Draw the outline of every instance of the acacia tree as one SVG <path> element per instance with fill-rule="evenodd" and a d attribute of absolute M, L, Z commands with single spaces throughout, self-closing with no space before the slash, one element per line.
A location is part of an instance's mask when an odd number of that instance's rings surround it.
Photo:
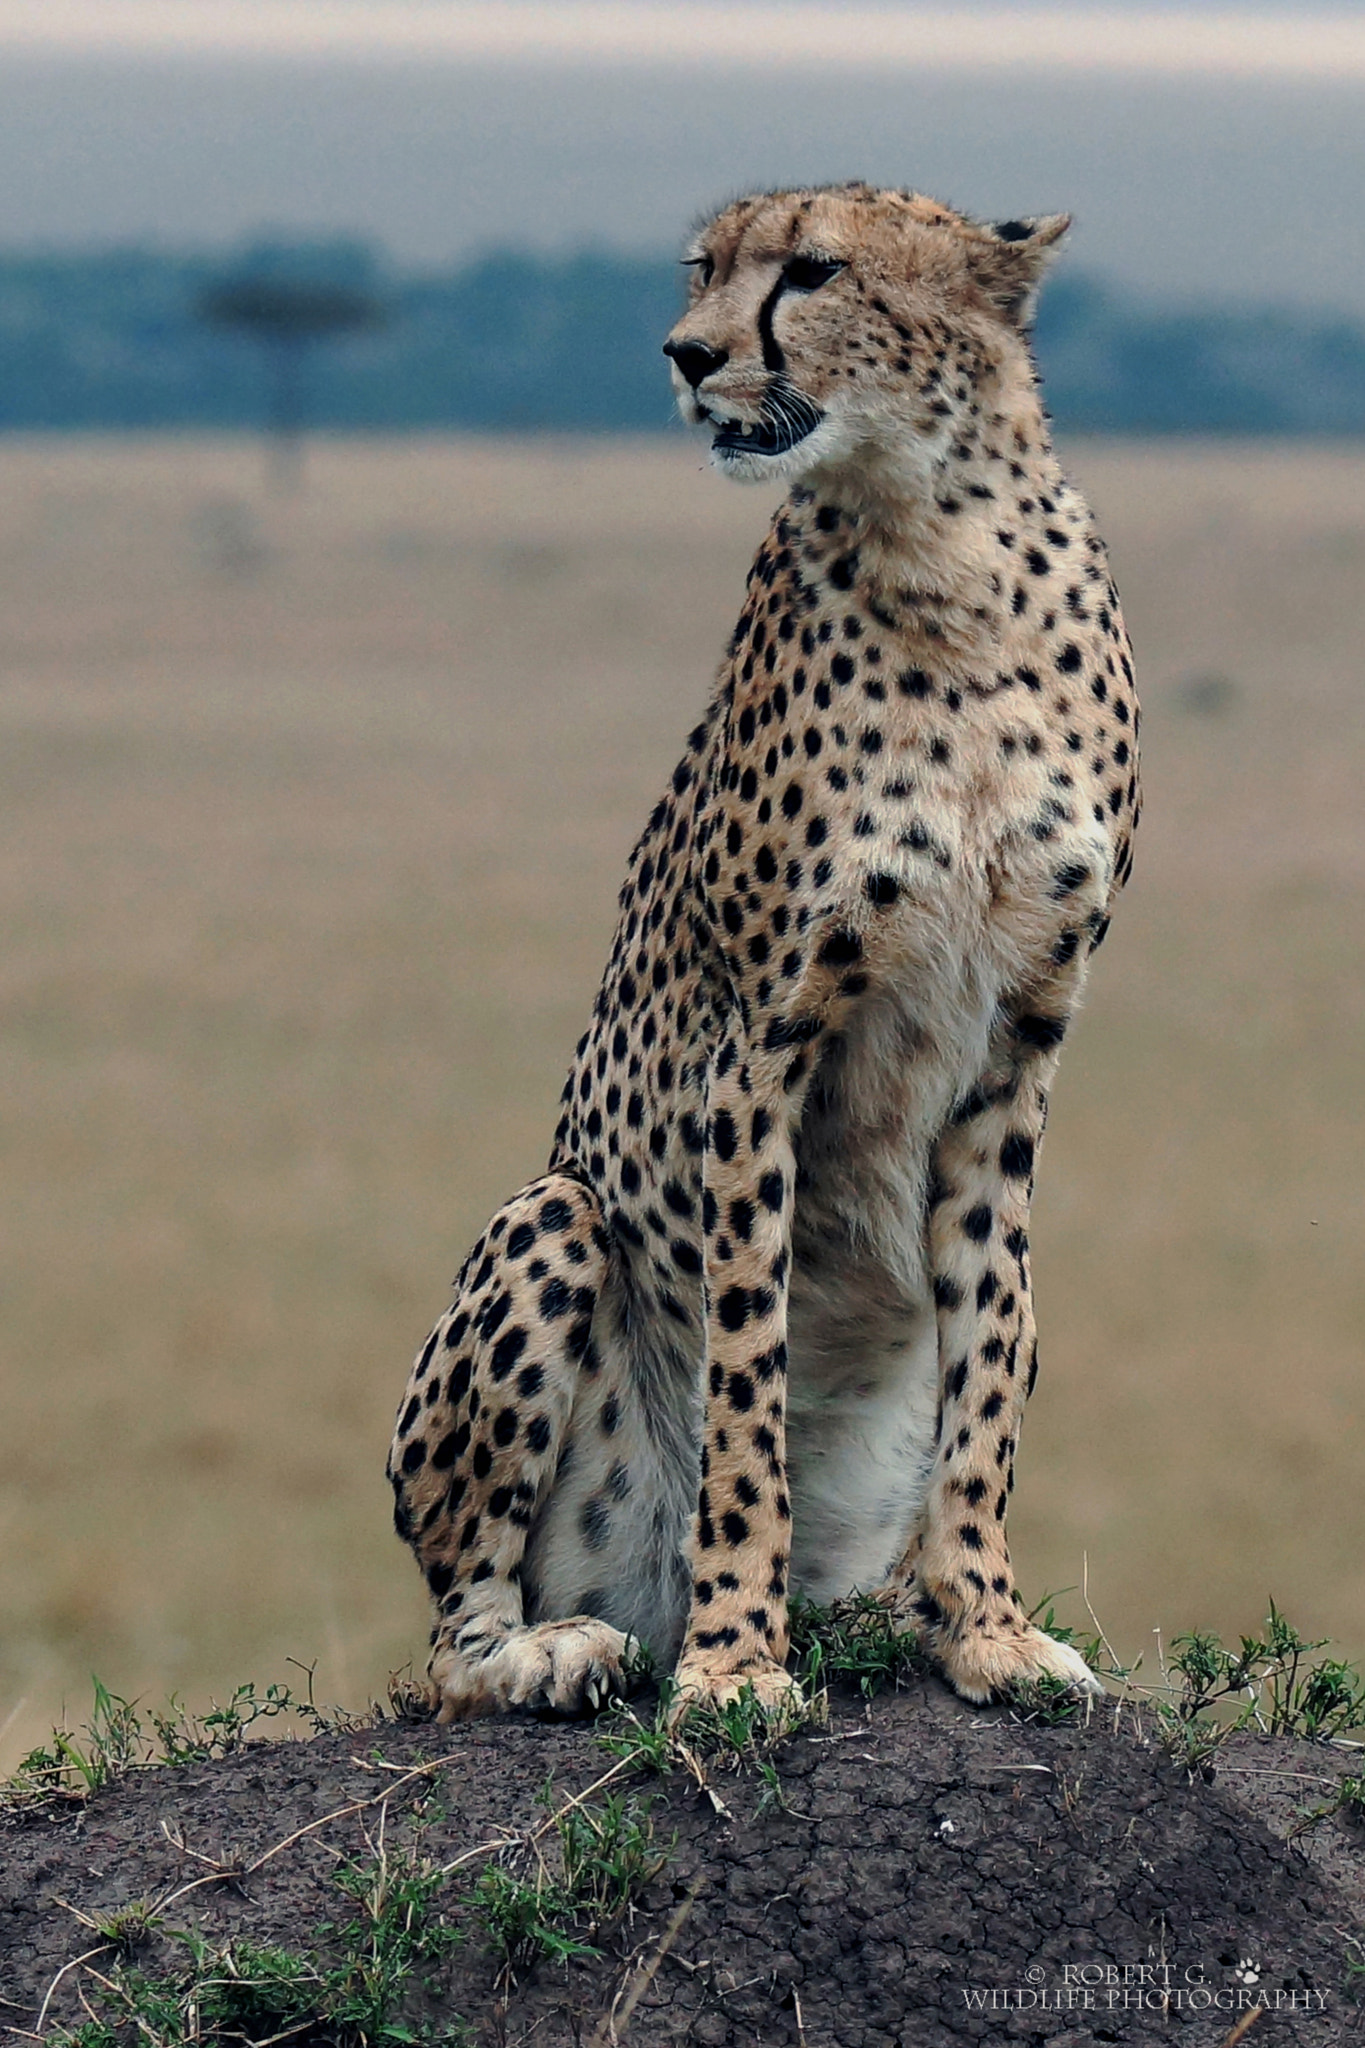
<path fill-rule="evenodd" d="M 262 350 L 268 369 L 269 400 L 266 423 L 276 479 L 284 488 L 296 484 L 300 473 L 301 439 L 305 416 L 305 367 L 311 351 L 319 342 L 383 325 L 384 309 L 374 295 L 349 286 L 284 279 L 247 277 L 221 282 L 202 293 L 197 304 L 198 316 L 212 326 L 249 336 Z"/>

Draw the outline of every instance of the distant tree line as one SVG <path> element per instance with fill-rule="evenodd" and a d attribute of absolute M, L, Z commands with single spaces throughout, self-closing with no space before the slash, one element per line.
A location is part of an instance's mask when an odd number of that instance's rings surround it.
<path fill-rule="evenodd" d="M 330 429 L 663 430 L 673 417 L 659 346 L 681 303 L 679 271 L 669 260 L 588 251 L 568 257 L 494 251 L 445 274 L 404 274 L 360 244 L 254 246 L 233 256 L 124 250 L 77 254 L 0 254 L 0 430 L 222 430 L 259 426 L 280 373 L 239 324 L 221 319 L 225 294 L 334 293 L 373 310 L 309 349 L 301 403 L 309 425 Z M 1050 406 L 1060 425 L 1072 431 L 1339 435 L 1365 433 L 1365 329 L 1347 319 L 1277 310 L 1161 310 L 1111 293 L 1092 280 L 1063 274 L 1045 291 L 1036 340 Z"/>

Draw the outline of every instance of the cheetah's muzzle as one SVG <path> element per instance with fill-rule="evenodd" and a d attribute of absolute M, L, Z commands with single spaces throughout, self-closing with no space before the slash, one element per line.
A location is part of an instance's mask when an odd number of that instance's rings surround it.
<path fill-rule="evenodd" d="M 790 387 L 769 390 L 764 402 L 763 414 L 757 422 L 718 419 L 714 411 L 708 411 L 706 417 L 718 425 L 711 445 L 714 452 L 775 456 L 784 454 L 804 441 L 822 422 L 824 414 L 812 401 Z"/>

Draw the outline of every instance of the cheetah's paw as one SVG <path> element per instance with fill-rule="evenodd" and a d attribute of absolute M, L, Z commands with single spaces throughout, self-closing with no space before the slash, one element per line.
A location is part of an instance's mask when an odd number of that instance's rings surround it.
<path fill-rule="evenodd" d="M 592 1616 L 579 1617 L 515 1628 L 486 1657 L 451 1645 L 437 1651 L 431 1666 L 431 1678 L 440 1695 L 439 1721 L 447 1721 L 524 1707 L 568 1715 L 597 1711 L 625 1689 L 624 1657 L 628 1638 L 615 1628 Z"/>
<path fill-rule="evenodd" d="M 676 1689 L 670 1711 L 670 1723 L 676 1730 L 692 1711 L 725 1717 L 727 1710 L 752 1704 L 755 1718 L 763 1723 L 769 1735 L 790 1732 L 811 1718 L 812 1706 L 796 1678 L 781 1665 L 770 1661 L 739 1670 L 722 1667 L 702 1656 L 683 1658 L 675 1674 Z"/>
<path fill-rule="evenodd" d="M 938 1639 L 932 1633 L 926 1643 L 949 1683 L 964 1698 L 978 1705 L 1040 1680 L 1052 1680 L 1078 1693 L 1101 1694 L 1104 1688 L 1077 1651 L 1034 1627 L 1023 1622 L 1006 1633 L 988 1636 L 984 1632 Z"/>

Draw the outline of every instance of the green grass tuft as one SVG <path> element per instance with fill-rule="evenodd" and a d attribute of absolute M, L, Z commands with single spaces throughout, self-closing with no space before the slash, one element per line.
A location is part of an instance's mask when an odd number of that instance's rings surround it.
<path fill-rule="evenodd" d="M 206 1713 L 192 1714 L 174 1694 L 163 1708 L 147 1709 L 112 1692 L 97 1676 L 92 1678 L 93 1704 L 90 1718 L 77 1732 L 65 1727 L 54 1729 L 47 1743 L 32 1750 L 0 1789 L 0 1806 L 27 1806 L 55 1799 L 80 1800 L 132 1770 L 205 1762 L 233 1754 L 259 1725 L 287 1718 L 314 1734 L 334 1727 L 359 1725 L 355 1718 L 319 1707 L 312 1697 L 312 1670 L 303 1696 L 284 1684 L 272 1683 L 261 1692 L 251 1681 L 237 1686 L 225 1704 L 212 1703 Z"/>
<path fill-rule="evenodd" d="M 673 1843 L 661 1847 L 655 1839 L 650 1800 L 625 1792 L 608 1795 L 599 1803 L 573 1800 L 552 1814 L 548 1831 L 543 1828 L 509 1850 L 506 1861 L 488 1865 L 474 1888 L 476 1908 L 505 1970 L 516 1976 L 542 1960 L 560 1962 L 597 1955 L 596 1940 L 628 1910 L 634 1896 L 665 1865 Z M 548 1857 L 541 1846 L 547 1832 L 555 1837 Z M 541 1795 L 542 1805 L 554 1805 L 548 1785 Z"/>
<path fill-rule="evenodd" d="M 317 1954 L 239 1939 L 214 1944 L 194 1930 L 169 1930 L 168 1937 L 182 1952 L 180 1966 L 157 1974 L 128 1960 L 135 1915 L 141 1915 L 137 1946 L 152 1938 L 158 1924 L 145 1907 L 123 1909 L 122 1926 L 98 1929 L 120 1953 L 109 1974 L 98 1972 L 90 2018 L 77 2028 L 52 2032 L 53 2048 L 192 2048 L 230 2042 L 253 2048 L 284 2040 L 330 2044 L 328 2048 L 412 2048 L 424 2042 L 451 2044 L 468 2038 L 462 2021 L 443 2021 L 438 2032 L 405 2014 L 411 1991 L 448 1957 L 459 1938 L 437 1907 L 445 1874 L 412 1851 L 380 1849 L 371 1861 L 342 1864 L 336 1882 L 360 1911 L 343 1924 L 322 1927 L 323 1945 Z"/>

